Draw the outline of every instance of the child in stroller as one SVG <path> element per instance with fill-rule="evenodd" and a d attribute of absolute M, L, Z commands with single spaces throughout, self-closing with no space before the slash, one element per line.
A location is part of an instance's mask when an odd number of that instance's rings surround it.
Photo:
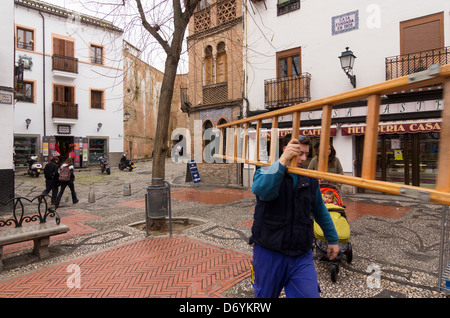
<path fill-rule="evenodd" d="M 333 185 L 321 182 L 320 187 L 324 200 L 325 205 L 329 211 L 336 228 L 337 234 L 338 232 L 340 250 L 337 257 L 331 262 L 331 280 L 336 283 L 339 270 L 340 260 L 344 254 L 346 257 L 347 263 L 351 263 L 352 259 L 352 247 L 349 241 L 350 233 L 350 228 L 345 215 L 345 207 L 343 204 L 342 198 L 340 194 L 339 188 Z M 314 231 L 315 239 L 314 241 L 318 251 L 321 256 L 321 260 L 329 261 L 329 260 L 326 254 L 327 248 L 327 242 L 322 230 L 318 224 L 314 221 Z"/>

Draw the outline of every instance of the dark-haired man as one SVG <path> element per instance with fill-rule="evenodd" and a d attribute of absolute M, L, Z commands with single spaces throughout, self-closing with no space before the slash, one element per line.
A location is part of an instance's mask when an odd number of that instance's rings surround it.
<path fill-rule="evenodd" d="M 297 167 L 301 167 L 309 152 L 309 139 L 301 135 L 299 139 L 291 139 L 282 149 L 283 153 L 277 161 L 267 168 L 261 168 L 256 170 L 252 190 L 257 199 L 250 243 L 254 243 L 253 254 L 253 265 L 255 297 L 262 298 L 278 298 L 283 287 L 287 297 L 300 297 L 315 298 L 319 297 L 319 288 L 312 250 L 313 235 L 313 220 L 315 219 L 322 229 L 328 242 L 328 249 L 327 253 L 330 260 L 334 259 L 339 252 L 338 237 L 334 224 L 324 204 L 317 179 L 309 177 L 287 173 L 287 167 L 293 158 L 297 155 Z"/>

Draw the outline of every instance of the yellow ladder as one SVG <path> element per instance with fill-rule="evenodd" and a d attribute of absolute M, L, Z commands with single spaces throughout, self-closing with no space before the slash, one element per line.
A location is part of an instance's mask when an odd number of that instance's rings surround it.
<path fill-rule="evenodd" d="M 259 166 L 268 166 L 276 160 L 277 138 L 271 138 L 269 162 L 263 162 L 259 160 L 259 148 L 260 136 L 263 120 L 271 120 L 272 136 L 277 136 L 278 122 L 280 116 L 292 115 L 292 138 L 298 138 L 300 126 L 300 116 L 302 112 L 308 112 L 313 110 L 322 109 L 322 117 L 318 166 L 318 170 L 309 170 L 296 167 L 296 158 L 293 158 L 287 172 L 340 183 L 397 195 L 403 195 L 450 206 L 450 64 L 442 66 L 433 65 L 428 70 L 399 78 L 304 103 L 224 124 L 217 127 L 221 130 L 219 152 L 213 156 L 229 161 L 244 163 Z M 435 189 L 411 186 L 375 180 L 378 128 L 380 114 L 381 96 L 400 91 L 423 87 L 442 83 L 443 91 L 444 108 L 442 112 L 442 122 L 439 145 L 438 169 Z M 333 106 L 363 99 L 367 99 L 367 106 L 366 129 L 364 140 L 361 177 L 340 175 L 327 172 L 329 140 Z M 224 138 L 227 128 L 234 128 L 233 156 L 222 155 L 224 146 Z M 256 139 L 254 153 L 254 158 L 247 158 L 249 131 L 250 124 L 256 124 Z M 242 147 L 242 155 L 238 158 L 238 139 L 240 130 L 244 132 Z M 225 154 L 229 154 L 231 150 L 227 141 Z"/>

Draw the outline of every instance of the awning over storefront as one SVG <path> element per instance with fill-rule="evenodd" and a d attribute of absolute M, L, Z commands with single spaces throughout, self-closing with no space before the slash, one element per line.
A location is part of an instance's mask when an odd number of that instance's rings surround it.
<path fill-rule="evenodd" d="M 441 120 L 436 120 L 432 121 L 425 121 L 403 122 L 385 122 L 379 123 L 378 130 L 378 134 L 393 134 L 416 133 L 440 132 L 441 128 Z M 366 130 L 366 124 L 355 124 L 351 125 L 341 125 L 341 132 L 342 136 L 355 135 L 361 135 L 365 134 Z"/>

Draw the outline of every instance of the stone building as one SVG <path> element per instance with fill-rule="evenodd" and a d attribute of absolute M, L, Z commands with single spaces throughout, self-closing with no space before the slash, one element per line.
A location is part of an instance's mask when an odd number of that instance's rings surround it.
<path fill-rule="evenodd" d="M 243 38 L 243 27 L 242 4 L 241 0 L 202 0 L 198 6 L 189 24 L 187 42 L 189 57 L 189 86 L 184 95 L 183 108 L 189 115 L 189 130 L 192 138 L 190 158 L 196 161 L 202 182 L 222 184 L 241 184 L 241 164 L 233 163 L 220 163 L 211 156 L 212 148 L 206 147 L 219 136 L 209 134 L 210 130 L 215 128 L 220 124 L 236 120 L 242 116 L 243 66 L 242 44 Z"/>
<path fill-rule="evenodd" d="M 124 94 L 124 152 L 128 154 L 128 158 L 151 158 L 154 148 L 154 140 L 156 131 L 160 91 L 164 73 L 146 63 L 140 59 L 141 52 L 130 43 L 124 41 L 124 82 L 123 86 Z M 180 88 L 187 88 L 187 74 L 179 74 L 176 78 L 174 94 L 172 101 L 171 112 L 168 131 L 169 131 L 169 147 L 173 147 L 173 142 L 170 141 L 170 135 L 173 130 L 178 127 L 187 127 L 188 116 L 181 111 Z"/>

